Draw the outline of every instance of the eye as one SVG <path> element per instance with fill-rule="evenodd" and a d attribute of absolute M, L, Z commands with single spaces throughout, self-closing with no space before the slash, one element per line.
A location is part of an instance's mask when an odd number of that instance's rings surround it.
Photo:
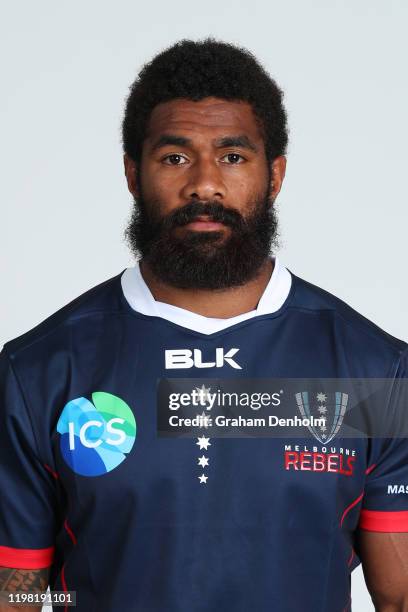
<path fill-rule="evenodd" d="M 183 165 L 188 162 L 187 161 L 187 160 L 183 155 L 179 154 L 172 154 L 165 156 L 162 160 L 164 164 L 171 165 Z"/>
<path fill-rule="evenodd" d="M 226 161 L 223 162 L 226 163 L 235 165 L 241 163 L 246 160 L 239 154 L 237 153 L 228 153 L 221 159 Z"/>

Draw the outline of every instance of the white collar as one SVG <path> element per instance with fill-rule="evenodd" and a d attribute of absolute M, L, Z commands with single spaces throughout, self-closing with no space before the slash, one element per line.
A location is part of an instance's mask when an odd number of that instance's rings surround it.
<path fill-rule="evenodd" d="M 259 301 L 256 309 L 230 318 L 213 318 L 204 316 L 179 307 L 155 300 L 143 278 L 140 270 L 139 261 L 133 266 L 126 269 L 123 273 L 121 279 L 122 290 L 127 301 L 134 310 L 144 315 L 160 317 L 186 328 L 206 334 L 211 334 L 236 324 L 252 317 L 272 313 L 278 310 L 283 304 L 288 296 L 291 286 L 292 278 L 290 273 L 280 262 L 276 255 L 273 259 L 275 265 L 269 281 Z"/>

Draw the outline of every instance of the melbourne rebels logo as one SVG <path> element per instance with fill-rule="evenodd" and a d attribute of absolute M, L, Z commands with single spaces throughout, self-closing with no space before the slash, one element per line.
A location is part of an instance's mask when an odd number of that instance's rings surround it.
<path fill-rule="evenodd" d="M 93 392 L 92 397 L 92 402 L 83 396 L 70 401 L 65 406 L 58 421 L 57 430 L 60 434 L 60 447 L 63 458 L 67 464 L 75 473 L 85 476 L 99 476 L 112 470 L 122 463 L 132 448 L 136 437 L 136 422 L 132 410 L 120 397 L 104 392 Z"/>
<path fill-rule="evenodd" d="M 308 429 L 319 442 L 323 444 L 329 443 L 337 434 L 342 424 L 347 407 L 348 399 L 348 394 L 340 392 L 322 393 L 322 392 L 314 394 L 305 391 L 295 394 L 298 407 L 302 417 L 309 419 L 312 424 L 312 415 L 322 423 L 317 427 L 313 424 L 308 425 Z"/>

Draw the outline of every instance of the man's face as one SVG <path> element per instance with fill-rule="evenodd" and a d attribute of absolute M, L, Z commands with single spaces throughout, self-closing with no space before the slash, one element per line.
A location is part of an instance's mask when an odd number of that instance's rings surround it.
<path fill-rule="evenodd" d="M 219 289 L 240 285 L 255 277 L 269 253 L 277 231 L 277 222 L 272 204 L 283 180 L 285 165 L 284 157 L 277 158 L 271 167 L 266 158 L 264 141 L 261 130 L 250 105 L 244 102 L 228 101 L 215 98 L 207 98 L 198 102 L 185 99 L 179 99 L 160 104 L 152 110 L 139 167 L 125 155 L 125 167 L 129 188 L 135 199 L 135 207 L 126 234 L 134 254 L 140 254 L 158 278 L 171 285 L 186 288 Z"/>

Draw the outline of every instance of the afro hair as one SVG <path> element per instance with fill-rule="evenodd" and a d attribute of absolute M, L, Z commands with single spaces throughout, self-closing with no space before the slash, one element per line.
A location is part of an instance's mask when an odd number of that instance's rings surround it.
<path fill-rule="evenodd" d="M 244 101 L 250 104 L 260 124 L 264 138 L 267 160 L 272 161 L 277 157 L 286 153 L 288 138 L 287 117 L 283 102 L 283 92 L 251 53 L 246 49 L 210 38 L 200 41 L 182 40 L 166 49 L 157 55 L 148 63 L 144 65 L 137 78 L 130 87 L 130 92 L 127 98 L 122 126 L 122 142 L 124 152 L 136 162 L 140 161 L 142 149 L 151 112 L 157 104 L 180 98 L 198 101 L 208 97 L 214 97 L 227 100 Z"/>

